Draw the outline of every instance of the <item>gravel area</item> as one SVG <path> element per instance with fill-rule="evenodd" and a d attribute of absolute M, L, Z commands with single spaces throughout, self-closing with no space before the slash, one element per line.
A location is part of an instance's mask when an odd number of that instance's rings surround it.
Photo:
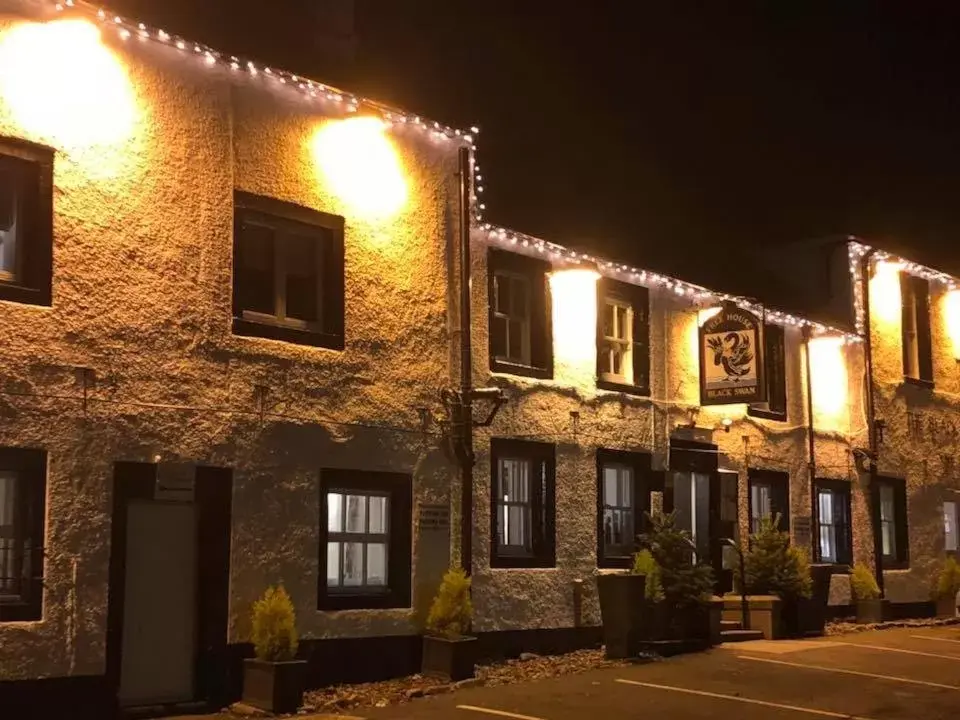
<path fill-rule="evenodd" d="M 880 623 L 869 623 L 861 624 L 850 621 L 840 621 L 828 623 L 825 629 L 825 635 L 832 636 L 876 630 L 899 628 L 914 628 L 944 626 L 960 624 L 960 617 L 956 618 L 935 618 L 892 621 Z"/>

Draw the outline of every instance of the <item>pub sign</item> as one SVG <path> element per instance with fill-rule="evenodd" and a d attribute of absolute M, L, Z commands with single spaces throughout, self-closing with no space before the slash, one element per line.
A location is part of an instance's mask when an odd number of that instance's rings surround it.
<path fill-rule="evenodd" d="M 731 303 L 725 303 L 717 314 L 710 318 L 701 326 L 699 336 L 701 405 L 712 405 L 738 403 L 757 403 L 766 401 L 766 388 L 763 375 L 763 363 L 762 322 L 753 314 Z"/>

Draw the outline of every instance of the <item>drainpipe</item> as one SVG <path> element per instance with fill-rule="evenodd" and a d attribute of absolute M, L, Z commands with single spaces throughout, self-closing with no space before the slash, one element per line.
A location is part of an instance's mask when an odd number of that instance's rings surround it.
<path fill-rule="evenodd" d="M 817 517 L 817 501 L 815 484 L 816 476 L 814 418 L 812 395 L 812 370 L 810 348 L 811 334 L 809 326 L 803 328 L 806 371 L 805 383 L 806 387 L 808 454 L 808 467 L 810 490 L 811 518 Z M 815 533 L 811 533 L 811 555 L 815 560 L 819 560 L 818 541 Z"/>
<path fill-rule="evenodd" d="M 462 146 L 459 150 L 459 205 L 460 295 L 460 398 L 458 414 L 461 476 L 461 565 L 469 576 L 472 572 L 473 484 L 474 451 L 473 447 L 472 370 L 472 342 L 470 224 L 470 150 Z"/>
<path fill-rule="evenodd" d="M 866 380 L 866 408 L 869 442 L 869 503 L 872 531 L 876 581 L 883 597 L 885 593 L 882 563 L 882 539 L 880 533 L 880 518 L 879 495 L 875 490 L 877 483 L 877 469 L 878 447 L 875 416 L 873 375 L 869 278 L 870 272 L 870 261 L 876 250 L 870 249 L 861 260 L 861 276 L 865 331 L 864 344 L 864 357 Z"/>

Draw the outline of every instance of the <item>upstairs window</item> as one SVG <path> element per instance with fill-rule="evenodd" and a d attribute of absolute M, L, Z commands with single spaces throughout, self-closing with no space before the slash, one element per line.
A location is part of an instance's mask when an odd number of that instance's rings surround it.
<path fill-rule="evenodd" d="M 817 560 L 826 563 L 844 564 L 848 565 L 852 563 L 851 504 L 850 482 L 835 480 L 815 480 L 817 543 Z"/>
<path fill-rule="evenodd" d="M 0 139 L 0 300 L 39 305 L 51 305 L 53 203 L 52 195 L 53 150 L 19 140 Z"/>
<path fill-rule="evenodd" d="M 756 470 L 751 469 L 748 473 L 750 528 L 750 533 L 755 534 L 760 530 L 762 519 L 767 518 L 774 518 L 779 515 L 779 524 L 777 529 L 782 532 L 789 532 L 790 524 L 789 474 L 785 473 L 766 470 Z"/>
<path fill-rule="evenodd" d="M 235 200 L 233 332 L 243 335 L 253 335 L 302 344 L 342 349 L 344 345 L 344 299 L 343 218 L 272 199 L 236 192 Z"/>
<path fill-rule="evenodd" d="M 882 563 L 885 568 L 906 568 L 909 561 L 909 540 L 907 524 L 907 508 L 906 485 L 904 480 L 892 478 L 878 478 L 876 488 L 879 502 L 882 557 Z"/>
<path fill-rule="evenodd" d="M 555 450 L 553 445 L 536 442 L 492 439 L 491 447 L 491 567 L 553 567 L 555 563 L 555 500 Z"/>
<path fill-rule="evenodd" d="M 488 295 L 489 303 L 489 350 L 491 371 L 541 378 L 553 377 L 552 337 L 549 314 L 550 310 L 546 281 L 549 264 L 537 259 L 491 248 L 488 255 L 489 269 Z"/>
<path fill-rule="evenodd" d="M 597 382 L 598 387 L 644 395 L 649 394 L 649 291 L 645 287 L 631 285 L 602 277 L 598 284 Z"/>
<path fill-rule="evenodd" d="M 903 372 L 907 380 L 932 386 L 933 382 L 933 374 L 929 301 L 929 281 L 901 272 L 902 323 Z"/>
<path fill-rule="evenodd" d="M 597 527 L 598 539 L 598 567 L 630 567 L 637 543 L 637 535 L 643 532 L 645 514 L 650 508 L 650 491 L 651 459 L 649 454 L 602 449 L 597 451 L 598 519 Z"/>
<path fill-rule="evenodd" d="M 410 607 L 411 598 L 412 479 L 408 475 L 330 469 L 321 471 L 321 543 L 318 605 L 321 610 Z"/>
<path fill-rule="evenodd" d="M 1 448 L 0 453 L 0 621 L 40 620 L 42 616 L 44 512 L 46 489 L 46 453 L 40 450 Z"/>
<path fill-rule="evenodd" d="M 767 402 L 754 404 L 748 406 L 748 413 L 752 416 L 781 421 L 785 421 L 787 417 L 786 371 L 785 348 L 785 335 L 783 326 L 770 323 L 765 323 L 763 335 L 764 349 L 764 378 L 767 394 Z"/>

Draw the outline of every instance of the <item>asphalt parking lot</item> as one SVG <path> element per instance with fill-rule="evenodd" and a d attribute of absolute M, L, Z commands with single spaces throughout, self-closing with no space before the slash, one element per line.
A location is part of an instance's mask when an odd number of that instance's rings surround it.
<path fill-rule="evenodd" d="M 800 641 L 761 641 L 724 645 L 705 653 L 519 685 L 469 688 L 452 694 L 430 697 L 402 706 L 356 712 L 358 716 L 372 720 L 480 720 L 498 718 L 521 720 L 577 720 L 596 717 L 657 718 L 714 718 L 725 715 L 746 720 L 795 720 L 799 718 L 849 718 L 861 720 L 934 720 L 960 717 L 960 625 L 934 628 L 906 628 Z"/>

